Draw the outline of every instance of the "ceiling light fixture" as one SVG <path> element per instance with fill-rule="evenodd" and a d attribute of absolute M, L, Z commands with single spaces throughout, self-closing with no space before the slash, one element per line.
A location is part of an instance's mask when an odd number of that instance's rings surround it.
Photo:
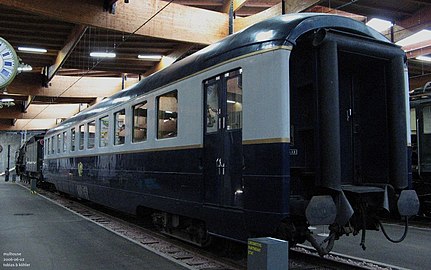
<path fill-rule="evenodd" d="M 424 55 L 416 57 L 416 59 L 422 61 L 431 62 L 431 57 L 429 56 L 425 56 Z"/>
<path fill-rule="evenodd" d="M 2 98 L 4 99 L 0 99 L 0 102 L 12 102 L 15 100 L 12 98 Z"/>
<path fill-rule="evenodd" d="M 47 50 L 42 48 L 38 48 L 26 47 L 18 47 L 19 52 L 20 51 L 34 53 L 47 53 Z"/>
<path fill-rule="evenodd" d="M 160 61 L 162 59 L 162 55 L 138 55 L 138 58 L 143 60 L 150 61 Z"/>
<path fill-rule="evenodd" d="M 397 42 L 396 44 L 403 47 L 414 44 L 422 42 L 431 40 L 431 31 L 429 30 L 422 30 L 408 37 Z"/>
<path fill-rule="evenodd" d="M 19 66 L 18 67 L 18 71 L 21 72 L 27 72 L 32 71 L 32 66 L 27 64 L 23 64 Z"/>
<path fill-rule="evenodd" d="M 116 57 L 116 53 L 110 52 L 91 52 L 90 55 L 91 57 L 104 58 L 114 58 Z"/>
<path fill-rule="evenodd" d="M 370 20 L 365 24 L 370 27 L 371 27 L 377 31 L 380 32 L 382 32 L 388 29 L 394 25 L 389 21 L 377 18 L 374 18 Z"/>

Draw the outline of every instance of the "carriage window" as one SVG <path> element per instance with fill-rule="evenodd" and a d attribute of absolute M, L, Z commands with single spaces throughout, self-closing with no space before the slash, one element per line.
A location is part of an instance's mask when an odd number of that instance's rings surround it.
<path fill-rule="evenodd" d="M 138 104 L 133 107 L 133 129 L 132 142 L 138 142 L 145 141 L 147 138 L 147 102 L 145 101 L 142 103 Z"/>
<path fill-rule="evenodd" d="M 84 148 L 84 136 L 85 132 L 84 125 L 80 125 L 79 128 L 79 150 L 83 150 Z"/>
<path fill-rule="evenodd" d="M 423 133 L 426 134 L 431 134 L 431 106 L 427 106 L 423 108 L 423 115 L 422 119 L 423 123 Z"/>
<path fill-rule="evenodd" d="M 57 148 L 57 153 L 60 153 L 61 139 L 61 134 L 58 134 L 57 137 L 57 146 L 56 144 Z"/>
<path fill-rule="evenodd" d="M 54 154 L 55 150 L 54 145 L 55 137 L 53 137 L 55 136 L 51 137 L 51 154 Z"/>
<path fill-rule="evenodd" d="M 158 122 L 158 132 L 157 139 L 176 137 L 177 135 L 177 126 L 178 110 L 178 106 L 177 91 L 173 91 L 157 98 Z"/>
<path fill-rule="evenodd" d="M 109 141 L 109 116 L 106 116 L 99 119 L 100 125 L 100 130 L 99 145 L 100 147 L 104 147 L 108 145 Z"/>
<path fill-rule="evenodd" d="M 218 84 L 212 84 L 207 86 L 206 91 L 207 105 L 206 103 L 207 111 L 207 115 L 206 119 L 207 124 L 207 128 L 206 132 L 208 133 L 215 132 L 219 129 L 217 129 L 218 117 L 219 100 L 218 91 Z"/>
<path fill-rule="evenodd" d="M 115 138 L 114 143 L 115 145 L 119 145 L 124 144 L 125 140 L 125 111 L 123 108 L 123 110 L 116 112 L 114 115 L 115 122 L 114 129 Z"/>
<path fill-rule="evenodd" d="M 87 148 L 89 149 L 94 148 L 95 144 L 94 139 L 95 141 L 95 121 L 93 120 L 87 124 L 87 131 L 88 135 Z"/>
<path fill-rule="evenodd" d="M 75 151 L 75 136 L 76 136 L 75 132 L 75 128 L 72 128 L 71 131 L 71 151 Z"/>
<path fill-rule="evenodd" d="M 416 112 L 415 108 L 411 108 L 410 111 L 410 122 L 411 132 L 412 134 L 416 134 L 417 130 L 416 123 Z"/>
<path fill-rule="evenodd" d="M 63 152 L 66 152 L 67 150 L 67 132 L 63 132 Z"/>
<path fill-rule="evenodd" d="M 47 153 L 45 154 L 50 155 L 51 154 L 50 150 L 51 148 L 50 141 L 51 143 L 50 138 L 48 138 L 47 141 Z"/>
<path fill-rule="evenodd" d="M 242 129 L 242 78 L 240 73 L 239 76 L 227 79 L 226 83 L 227 85 L 227 121 L 226 126 L 227 130 Z"/>

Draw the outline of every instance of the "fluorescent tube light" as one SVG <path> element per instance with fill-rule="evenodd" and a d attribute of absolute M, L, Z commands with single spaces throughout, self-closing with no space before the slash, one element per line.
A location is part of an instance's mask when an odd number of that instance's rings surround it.
<path fill-rule="evenodd" d="M 138 55 L 138 58 L 143 60 L 152 61 L 160 61 L 162 59 L 162 55 Z"/>
<path fill-rule="evenodd" d="M 12 98 L 2 98 L 4 99 L 0 99 L 0 102 L 12 102 L 15 100 Z"/>
<path fill-rule="evenodd" d="M 111 52 L 91 52 L 90 55 L 91 57 L 106 58 L 115 58 L 116 56 L 116 54 Z"/>
<path fill-rule="evenodd" d="M 25 52 L 40 53 L 46 53 L 47 51 L 46 49 L 40 48 L 24 47 L 18 47 L 18 50 L 21 51 Z"/>
<path fill-rule="evenodd" d="M 431 57 L 429 56 L 422 56 L 424 55 L 416 57 L 417 60 L 426 61 L 427 62 L 431 62 Z"/>
<path fill-rule="evenodd" d="M 390 28 L 390 27 L 394 25 L 389 21 L 381 19 L 375 18 L 372 19 L 365 24 L 371 27 L 377 31 L 380 32 L 382 32 Z"/>
<path fill-rule="evenodd" d="M 414 44 L 426 41 L 431 40 L 431 31 L 429 30 L 422 30 L 408 37 L 397 42 L 396 44 L 403 47 Z"/>

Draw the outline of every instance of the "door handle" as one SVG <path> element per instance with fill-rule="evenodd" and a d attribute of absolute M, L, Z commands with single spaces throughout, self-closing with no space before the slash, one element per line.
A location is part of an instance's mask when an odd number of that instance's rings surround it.
<path fill-rule="evenodd" d="M 223 163 L 221 158 L 217 158 L 216 161 L 216 166 L 218 170 L 218 174 L 220 175 L 224 175 L 225 173 L 225 163 Z"/>
<path fill-rule="evenodd" d="M 347 121 L 350 121 L 352 114 L 352 109 L 348 109 L 346 112 L 346 117 Z"/>

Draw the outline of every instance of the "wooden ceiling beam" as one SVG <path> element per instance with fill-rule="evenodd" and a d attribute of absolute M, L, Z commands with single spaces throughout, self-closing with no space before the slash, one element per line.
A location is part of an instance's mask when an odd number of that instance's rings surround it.
<path fill-rule="evenodd" d="M 44 78 L 44 83 L 46 84 L 53 79 L 53 78 L 58 71 L 68 58 L 72 52 L 83 36 L 87 29 L 88 28 L 82 25 L 76 25 L 72 30 L 68 38 L 63 47 L 58 53 L 55 61 L 53 65 L 47 67 L 47 73 L 45 77 Z"/>
<path fill-rule="evenodd" d="M 54 127 L 56 124 L 56 119 L 15 119 L 17 120 L 11 119 L 0 119 L 0 130 L 7 131 L 5 130 L 12 131 L 33 130 L 45 130 Z"/>
<path fill-rule="evenodd" d="M 407 58 L 412 59 L 410 58 L 415 58 L 419 56 L 424 55 L 431 54 L 431 41 L 427 41 L 425 42 L 424 42 L 401 48 L 406 52 Z"/>
<path fill-rule="evenodd" d="M 394 27 L 394 42 L 397 42 L 421 30 L 431 27 L 431 6 L 426 6 L 428 7 L 423 8 L 408 18 L 401 21 L 396 21 Z M 388 39 L 391 39 L 391 33 L 389 29 L 383 33 Z"/>
<path fill-rule="evenodd" d="M 22 112 L 21 108 L 17 105 L 0 109 L 0 119 L 47 119 L 64 118 L 68 118 L 79 112 L 80 104 L 52 104 L 48 105 L 40 104 L 32 104 L 27 108 L 26 112 Z"/>
<path fill-rule="evenodd" d="M 165 68 L 173 63 L 178 59 L 184 55 L 195 46 L 191 44 L 184 44 L 179 46 L 178 47 L 174 52 L 173 52 L 168 55 L 162 57 L 162 59 L 152 68 L 146 72 L 145 72 L 144 76 L 146 77 L 152 74 Z"/>
<path fill-rule="evenodd" d="M 408 89 L 413 90 L 417 88 L 422 87 L 426 84 L 426 83 L 431 81 L 431 73 L 427 73 L 429 74 L 424 74 L 419 76 L 415 76 L 415 77 L 409 79 L 409 82 L 410 88 Z"/>
<path fill-rule="evenodd" d="M 283 11 L 283 7 L 282 2 L 266 10 L 251 16 L 243 18 L 238 18 L 234 20 L 234 31 L 237 32 L 247 27 L 256 23 L 275 16 L 280 15 L 284 13 L 297 13 L 307 9 L 311 7 L 319 2 L 319 0 L 287 0 L 285 3 L 285 10 Z"/>
<path fill-rule="evenodd" d="M 237 11 L 239 9 L 243 6 L 245 5 L 248 0 L 224 0 L 223 5 L 221 9 L 222 12 L 228 14 L 230 10 L 231 2 L 233 5 L 233 12 Z"/>
<path fill-rule="evenodd" d="M 159 0 L 137 1 L 132 1 L 126 5 L 123 1 L 118 2 L 115 15 L 110 14 L 102 11 L 100 4 L 100 0 L 77 0 L 73 1 L 65 0 L 34 0 L 30 1 L 10 0 L 0 0 L 0 5 L 7 8 L 16 9 L 30 13 L 48 17 L 60 21 L 67 21 L 75 24 L 115 30 L 140 35 L 184 42 L 204 44 L 211 44 L 228 35 L 228 15 L 218 12 L 191 7 Z"/>
<path fill-rule="evenodd" d="M 121 90 L 121 86 L 122 82 L 121 78 L 93 78 L 65 76 L 55 76 L 47 88 L 42 86 L 42 79 L 40 74 L 20 74 L 7 88 L 9 94 L 14 95 L 57 97 L 88 97 L 92 98 L 99 97 L 107 97 Z M 139 80 L 134 78 L 130 78 L 127 81 L 127 86 L 134 84 Z"/>

